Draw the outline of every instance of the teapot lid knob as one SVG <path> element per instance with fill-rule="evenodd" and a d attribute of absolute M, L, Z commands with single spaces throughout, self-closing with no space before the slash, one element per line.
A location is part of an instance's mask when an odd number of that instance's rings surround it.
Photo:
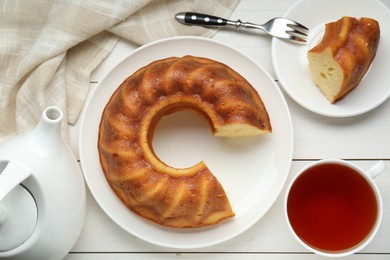
<path fill-rule="evenodd" d="M 32 234 L 36 226 L 38 213 L 37 206 L 33 197 L 28 190 L 21 185 L 17 185 L 12 191 L 8 193 L 4 199 L 0 203 L 0 252 L 12 250 L 25 242 Z"/>

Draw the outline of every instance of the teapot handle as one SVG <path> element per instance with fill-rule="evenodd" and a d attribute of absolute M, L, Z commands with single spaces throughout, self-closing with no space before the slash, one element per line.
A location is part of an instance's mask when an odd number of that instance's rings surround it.
<path fill-rule="evenodd" d="M 23 166 L 18 163 L 14 162 L 8 162 L 6 166 L 2 171 L 0 166 L 0 203 L 8 193 L 30 176 L 31 176 L 32 173 Z"/>

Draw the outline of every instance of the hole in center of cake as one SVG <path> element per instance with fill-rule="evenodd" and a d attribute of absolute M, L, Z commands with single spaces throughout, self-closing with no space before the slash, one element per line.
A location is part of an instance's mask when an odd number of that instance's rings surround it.
<path fill-rule="evenodd" d="M 177 168 L 186 168 L 191 167 L 205 159 L 205 154 L 207 154 L 207 147 L 214 138 L 206 119 L 198 113 L 191 111 L 179 111 L 162 117 L 155 130 L 153 138 L 153 149 L 158 158 L 169 166 Z"/>

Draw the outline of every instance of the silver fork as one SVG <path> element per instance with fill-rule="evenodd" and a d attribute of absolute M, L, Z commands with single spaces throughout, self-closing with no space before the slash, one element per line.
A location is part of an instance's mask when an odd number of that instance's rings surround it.
<path fill-rule="evenodd" d="M 243 22 L 240 20 L 234 21 L 223 18 L 200 13 L 190 12 L 183 12 L 176 14 L 175 18 L 179 22 L 188 25 L 199 25 L 209 27 L 227 27 L 237 29 L 241 28 L 254 29 L 259 29 L 274 37 L 285 39 L 301 43 L 305 43 L 307 38 L 309 29 L 301 24 L 297 22 L 290 19 L 281 17 L 272 19 L 265 23 L 261 25 L 247 22 Z"/>

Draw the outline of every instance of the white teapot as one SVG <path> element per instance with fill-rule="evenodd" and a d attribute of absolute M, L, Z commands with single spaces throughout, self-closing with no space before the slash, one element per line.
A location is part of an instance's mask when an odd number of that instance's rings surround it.
<path fill-rule="evenodd" d="M 37 126 L 25 135 L 19 136 L 0 144 L 0 259 L 63 259 L 71 249 L 79 237 L 84 223 L 86 208 L 86 195 L 84 182 L 80 168 L 72 152 L 61 136 L 60 127 L 63 116 L 62 111 L 56 107 L 47 107 L 43 113 Z"/>

